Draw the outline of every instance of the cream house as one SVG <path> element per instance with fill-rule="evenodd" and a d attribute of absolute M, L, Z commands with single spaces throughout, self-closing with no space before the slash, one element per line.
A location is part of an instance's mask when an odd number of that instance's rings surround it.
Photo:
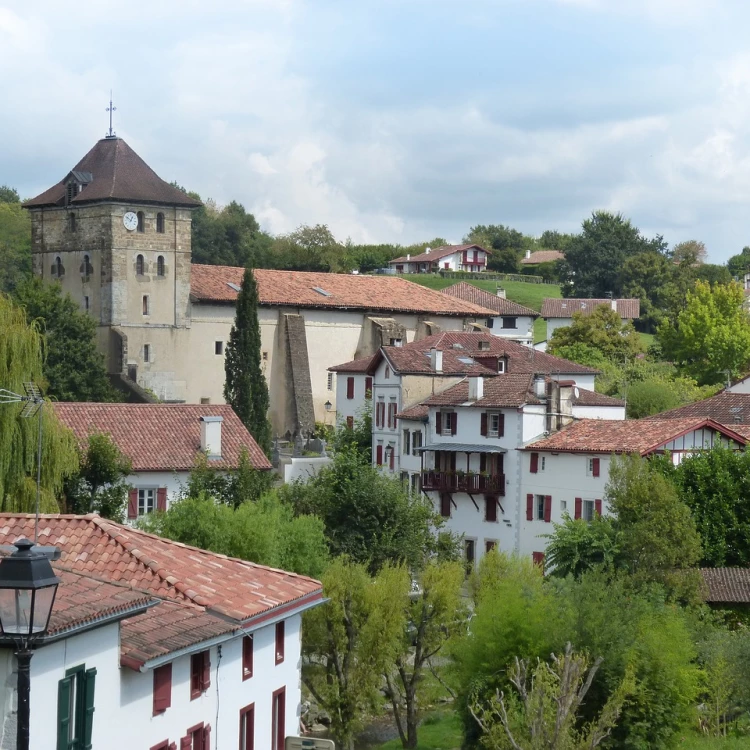
<path fill-rule="evenodd" d="M 488 257 L 492 252 L 476 244 L 465 244 L 463 245 L 452 245 L 435 248 L 426 248 L 424 252 L 413 256 L 409 254 L 389 261 L 389 267 L 399 274 L 406 273 L 431 273 L 439 271 L 455 271 L 480 272 L 486 272 Z"/>

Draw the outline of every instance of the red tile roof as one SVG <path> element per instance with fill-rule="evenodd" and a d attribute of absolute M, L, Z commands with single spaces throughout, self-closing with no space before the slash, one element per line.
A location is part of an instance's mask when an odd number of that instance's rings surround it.
<path fill-rule="evenodd" d="M 542 250 L 531 253 L 529 257 L 521 259 L 521 265 L 533 265 L 548 262 L 553 262 L 559 260 L 564 260 L 565 256 L 562 252 L 555 250 Z"/>
<path fill-rule="evenodd" d="M 375 354 L 328 368 L 329 371 L 334 372 L 363 373 L 371 373 L 374 369 L 380 360 L 379 352 Z"/>
<path fill-rule="evenodd" d="M 405 262 L 411 262 L 424 263 L 430 261 L 436 261 L 444 257 L 457 253 L 461 253 L 466 250 L 475 248 L 483 251 L 489 255 L 492 252 L 479 245 L 475 244 L 464 244 L 462 245 L 452 245 L 439 247 L 430 249 L 429 253 L 425 252 L 410 257 L 402 256 L 389 261 L 389 265 Z"/>
<path fill-rule="evenodd" d="M 708 603 L 717 604 L 723 603 L 728 604 L 750 604 L 750 568 L 703 568 L 701 572 L 705 585 L 705 598 Z"/>
<path fill-rule="evenodd" d="M 460 282 L 442 290 L 442 293 L 467 301 L 493 311 L 501 315 L 512 316 L 529 316 L 535 319 L 539 317 L 540 313 L 504 298 L 499 297 L 466 282 Z"/>
<path fill-rule="evenodd" d="M 440 393 L 430 397 L 422 402 L 424 406 L 456 406 L 461 405 L 482 408 L 516 408 L 526 404 L 538 404 L 542 402 L 533 394 L 533 378 L 531 374 L 501 374 L 496 377 L 485 381 L 483 385 L 484 393 L 483 398 L 470 402 L 468 400 L 468 380 L 464 380 Z"/>
<path fill-rule="evenodd" d="M 429 407 L 423 404 L 418 404 L 402 411 L 396 414 L 397 419 L 421 421 L 429 415 Z"/>
<path fill-rule="evenodd" d="M 599 406 L 626 407 L 626 401 L 624 400 L 598 393 L 582 388 L 577 388 L 578 394 L 573 400 L 574 405 L 585 406 Z"/>
<path fill-rule="evenodd" d="M 92 173 L 93 179 L 72 201 L 72 205 L 82 205 L 87 203 L 103 201 L 123 201 L 189 207 L 197 207 L 202 204 L 163 180 L 120 138 L 105 138 L 96 143 L 71 171 Z M 27 207 L 61 206 L 65 203 L 66 189 L 64 179 L 23 205 Z"/>
<path fill-rule="evenodd" d="M 60 421 L 72 430 L 82 444 L 94 432 L 108 433 L 119 448 L 132 462 L 134 471 L 183 471 L 192 469 L 200 452 L 200 417 L 222 416 L 222 459 L 210 461 L 216 468 L 237 468 L 242 451 L 246 448 L 251 463 L 255 468 L 267 470 L 272 468 L 266 456 L 229 405 L 142 404 L 106 403 L 72 403 L 54 402 L 54 409 Z"/>
<path fill-rule="evenodd" d="M 541 312 L 543 318 L 572 318 L 573 313 L 579 312 L 586 316 L 591 314 L 600 305 L 610 306 L 613 301 L 608 299 L 546 298 L 543 302 Z M 616 309 L 622 319 L 634 319 L 640 317 L 640 299 L 616 299 Z"/>
<path fill-rule="evenodd" d="M 575 422 L 549 437 L 526 446 L 523 450 L 583 453 L 633 453 L 645 455 L 659 449 L 663 445 L 687 433 L 705 427 L 718 432 L 744 446 L 748 440 L 733 430 L 710 419 L 697 418 L 684 418 L 682 419 L 648 420 L 607 420 L 585 419 Z"/>
<path fill-rule="evenodd" d="M 419 313 L 486 318 L 491 314 L 488 310 L 447 296 L 398 276 L 339 274 L 255 269 L 254 273 L 261 305 Z M 192 264 L 191 297 L 198 302 L 216 302 L 235 303 L 238 292 L 230 284 L 240 287 L 245 268 Z"/>
<path fill-rule="evenodd" d="M 722 423 L 733 427 L 740 423 L 750 423 L 750 394 L 723 391 L 711 397 L 646 418 L 650 420 L 689 417 L 701 417 L 710 418 Z"/>

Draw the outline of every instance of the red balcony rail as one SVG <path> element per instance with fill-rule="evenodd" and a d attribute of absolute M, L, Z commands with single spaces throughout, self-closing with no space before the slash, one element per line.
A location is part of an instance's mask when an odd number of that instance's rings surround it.
<path fill-rule="evenodd" d="M 447 471 L 435 471 L 430 470 L 422 472 L 422 486 L 424 490 L 488 493 L 505 495 L 505 475 L 487 475 L 472 473 L 462 473 Z"/>

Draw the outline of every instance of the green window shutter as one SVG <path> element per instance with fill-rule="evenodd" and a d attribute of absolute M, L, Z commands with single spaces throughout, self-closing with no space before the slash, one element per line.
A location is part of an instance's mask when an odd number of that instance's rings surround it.
<path fill-rule="evenodd" d="M 70 704 L 72 680 L 75 678 L 67 677 L 60 680 L 58 684 L 57 730 L 57 750 L 68 750 L 68 743 L 70 723 Z"/>
<path fill-rule="evenodd" d="M 92 737 L 94 710 L 95 681 L 97 672 L 96 668 L 92 668 L 85 671 L 84 686 L 84 719 L 83 742 L 82 746 L 83 750 L 92 750 Z"/>

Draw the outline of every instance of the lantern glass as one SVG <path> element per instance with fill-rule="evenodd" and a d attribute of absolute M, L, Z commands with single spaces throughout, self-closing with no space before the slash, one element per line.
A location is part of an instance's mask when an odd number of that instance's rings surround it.
<path fill-rule="evenodd" d="M 5 635 L 30 637 L 36 634 L 44 633 L 47 629 L 57 587 L 53 585 L 37 589 L 0 589 L 0 624 Z"/>

